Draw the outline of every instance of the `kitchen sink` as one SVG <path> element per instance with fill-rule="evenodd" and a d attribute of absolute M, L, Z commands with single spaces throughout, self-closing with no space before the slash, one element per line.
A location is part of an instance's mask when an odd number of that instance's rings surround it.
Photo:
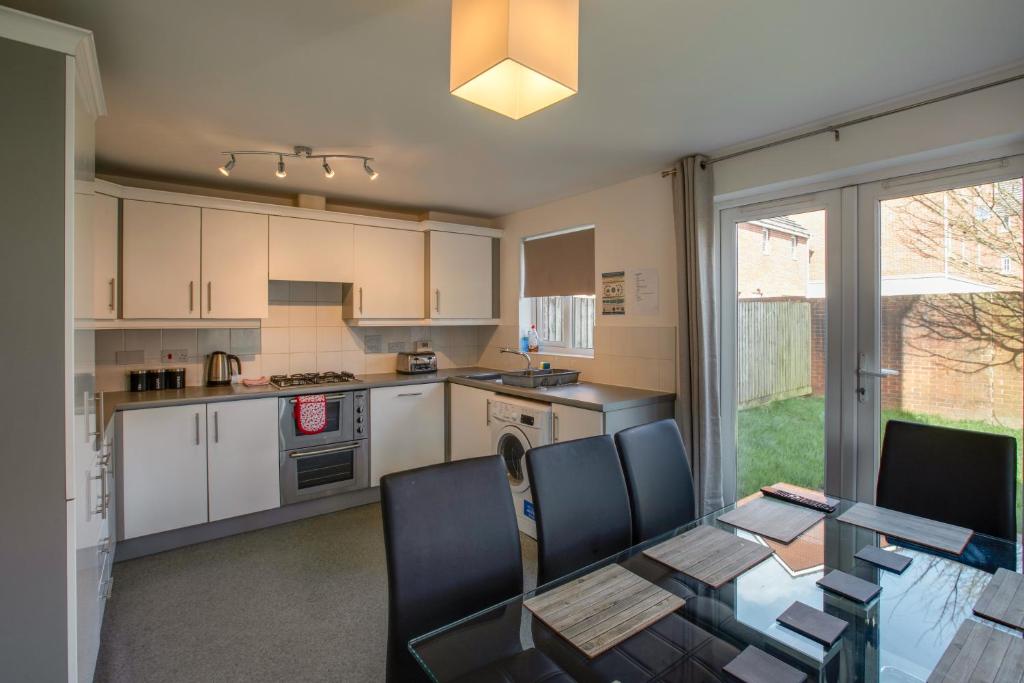
<path fill-rule="evenodd" d="M 562 369 L 534 369 L 501 373 L 502 384 L 530 388 L 549 387 L 577 383 L 579 378 L 580 371 Z"/>

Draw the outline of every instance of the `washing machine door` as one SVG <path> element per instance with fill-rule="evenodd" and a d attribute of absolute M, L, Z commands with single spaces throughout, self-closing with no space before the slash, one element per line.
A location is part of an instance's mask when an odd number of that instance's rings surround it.
<path fill-rule="evenodd" d="M 525 455 L 527 450 L 532 447 L 529 440 L 523 431 L 516 426 L 510 425 L 502 429 L 497 437 L 496 452 L 504 459 L 508 480 L 513 493 L 522 493 L 529 489 L 529 482 L 526 469 Z"/>

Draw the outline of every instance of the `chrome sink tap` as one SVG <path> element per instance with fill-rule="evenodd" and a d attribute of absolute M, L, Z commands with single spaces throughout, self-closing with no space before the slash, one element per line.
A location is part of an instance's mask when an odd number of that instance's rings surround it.
<path fill-rule="evenodd" d="M 532 361 L 530 356 L 528 353 L 520 351 L 505 347 L 500 349 L 500 353 L 506 353 L 518 355 L 526 359 L 527 365 L 526 371 L 528 372 L 532 371 Z"/>

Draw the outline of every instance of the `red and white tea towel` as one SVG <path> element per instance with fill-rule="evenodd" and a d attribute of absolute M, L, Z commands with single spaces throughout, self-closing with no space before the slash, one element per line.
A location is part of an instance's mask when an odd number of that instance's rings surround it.
<path fill-rule="evenodd" d="M 298 431 L 302 434 L 308 435 L 321 433 L 326 427 L 326 397 L 322 394 L 295 396 L 294 417 Z"/>

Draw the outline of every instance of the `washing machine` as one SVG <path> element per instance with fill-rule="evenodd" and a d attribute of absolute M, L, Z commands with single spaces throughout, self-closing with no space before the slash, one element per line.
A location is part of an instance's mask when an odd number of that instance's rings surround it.
<path fill-rule="evenodd" d="M 537 537 L 535 517 L 531 489 L 526 467 L 525 454 L 531 448 L 552 443 L 552 407 L 548 404 L 499 395 L 489 401 L 488 420 L 491 430 L 492 451 L 502 456 L 505 463 L 507 475 L 515 506 L 517 519 L 520 531 L 533 538 Z"/>

